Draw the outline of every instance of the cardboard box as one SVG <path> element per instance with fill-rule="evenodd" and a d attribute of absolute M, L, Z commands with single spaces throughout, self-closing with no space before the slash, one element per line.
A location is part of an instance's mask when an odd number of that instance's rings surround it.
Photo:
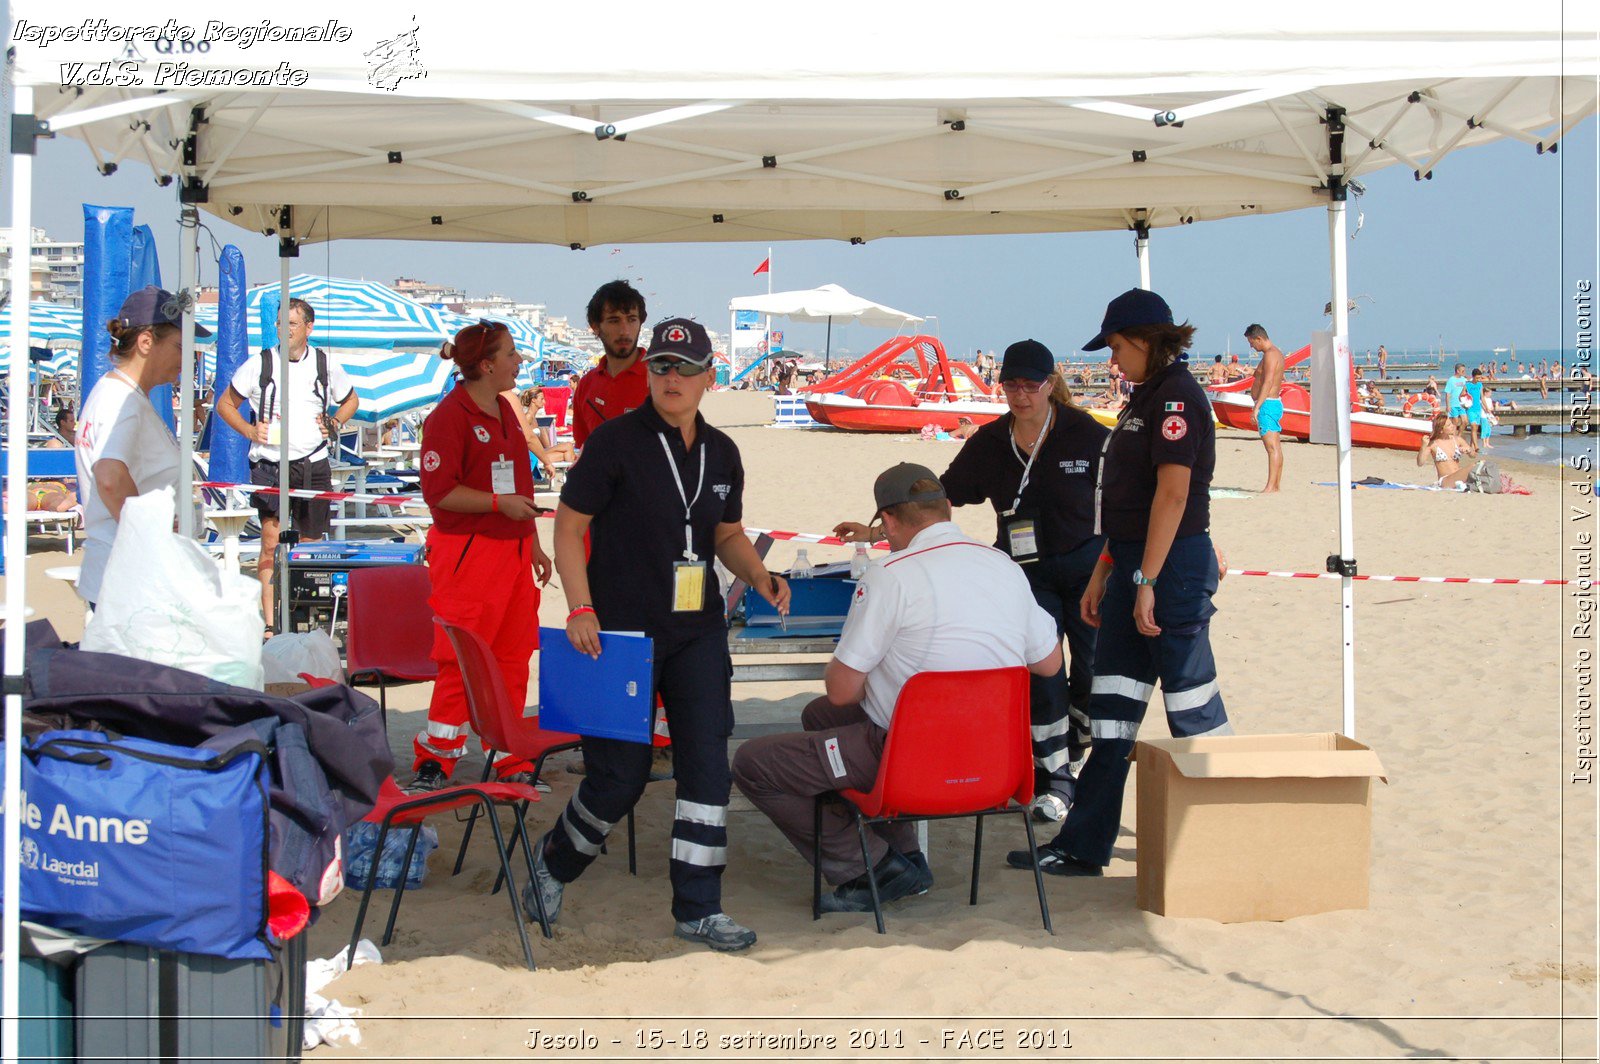
<path fill-rule="evenodd" d="M 1231 736 L 1137 742 L 1133 756 L 1137 764 L 1137 900 L 1141 909 L 1166 916 L 1207 918 L 1223 922 L 1278 920 L 1333 910 L 1367 908 L 1370 854 L 1370 811 L 1373 778 L 1385 779 L 1377 754 L 1364 745 L 1337 733 L 1293 735 Z"/>

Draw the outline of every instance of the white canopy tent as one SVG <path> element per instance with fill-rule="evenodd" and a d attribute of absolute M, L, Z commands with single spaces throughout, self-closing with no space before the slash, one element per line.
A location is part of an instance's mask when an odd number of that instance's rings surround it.
<path fill-rule="evenodd" d="M 953 25 L 907 3 L 754 8 L 721 0 L 699 5 L 696 18 L 644 5 L 616 20 L 626 61 L 595 65 L 589 47 L 544 48 L 530 58 L 525 33 L 483 31 L 505 13 L 457 5 L 446 20 L 371 1 L 344 5 L 330 24 L 327 6 L 294 1 L 270 8 L 274 27 L 334 27 L 333 40 L 219 40 L 178 54 L 149 40 L 52 38 L 60 5 L 16 0 L 11 13 L 32 29 L 14 41 L 13 261 L 28 261 L 33 138 L 54 130 L 83 138 L 103 168 L 137 158 L 180 187 L 187 214 L 178 287 L 193 284 L 197 209 L 228 216 L 280 240 L 285 287 L 291 258 L 304 242 L 355 237 L 561 243 L 770 240 L 1130 229 L 1144 246 L 1151 228 L 1315 206 L 1328 209 L 1335 336 L 1348 337 L 1344 201 L 1367 172 L 1401 164 L 1425 180 L 1458 149 L 1508 136 L 1544 153 L 1594 109 L 1600 57 L 1593 4 L 1524 8 L 1348 2 L 1331 15 L 1317 5 L 1149 6 L 1136 11 L 1027 4 Z M 7 583 L 7 732 L 19 735 L 24 583 L 20 566 Z M 541 39 L 581 43 L 594 35 L 593 12 L 570 5 L 539 10 Z M 16 897 L 18 743 L 6 748 L 5 896 Z M 1352 568 L 1347 410 L 1340 423 L 1340 559 Z M 1344 727 L 1354 732 L 1352 589 L 1344 579 Z M 160 15 L 198 41 L 216 5 L 172 0 Z M 128 25 L 128 5 L 88 0 L 72 6 L 72 24 Z M 133 85 L 62 87 L 63 72 L 107 61 Z M 27 313 L 12 320 L 12 380 L 25 379 Z M 17 965 L 5 966 L 5 1014 L 17 1015 Z M 13 447 L 8 472 L 20 507 L 25 454 Z M 9 906 L 1 945 L 15 957 L 17 906 Z M 8 527 L 10 556 L 23 558 L 22 523 Z M 16 1023 L 6 1022 L 3 1052 L 16 1054 Z M 12 404 L 12 439 L 25 431 Z"/>
<path fill-rule="evenodd" d="M 797 290 L 734 298 L 729 304 L 730 312 L 736 316 L 738 311 L 749 311 L 772 317 L 781 317 L 804 322 L 826 322 L 828 327 L 824 366 L 828 364 L 828 355 L 831 351 L 831 331 L 834 320 L 850 321 L 870 326 L 897 329 L 907 324 L 922 323 L 925 319 L 854 295 L 838 285 L 826 284 L 815 289 Z M 730 323 L 730 337 L 736 327 Z"/>

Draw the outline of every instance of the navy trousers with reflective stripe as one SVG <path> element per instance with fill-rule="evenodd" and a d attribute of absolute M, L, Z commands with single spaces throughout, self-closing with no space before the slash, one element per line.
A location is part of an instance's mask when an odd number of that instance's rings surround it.
<path fill-rule="evenodd" d="M 1216 610 L 1211 600 L 1218 584 L 1217 561 L 1208 534 L 1176 538 L 1156 582 L 1154 617 L 1162 633 L 1154 638 L 1141 635 L 1133 621 L 1134 587 L 1131 574 L 1142 563 L 1143 541 L 1112 541 L 1108 545 L 1115 562 L 1102 603 L 1089 708 L 1093 738 L 1089 759 L 1078 779 L 1074 805 L 1052 846 L 1079 860 L 1104 866 L 1109 863 L 1118 832 L 1131 751 L 1157 679 L 1161 683 L 1170 733 L 1179 737 L 1232 733 L 1217 682 L 1215 662 L 1209 642 L 1209 620 Z"/>
<path fill-rule="evenodd" d="M 1095 568 L 1104 541 L 1096 536 L 1071 552 L 1046 556 L 1022 567 L 1037 603 L 1055 619 L 1058 635 L 1066 639 L 1067 660 L 1057 673 L 1048 677 L 1031 676 L 1031 721 L 1036 793 L 1056 792 L 1070 805 L 1074 795 L 1071 765 L 1081 759 L 1091 743 L 1088 711 L 1097 631 L 1081 619 L 1079 603 Z"/>
<path fill-rule="evenodd" d="M 673 890 L 672 914 L 676 920 L 695 920 L 722 911 L 720 884 L 727 851 L 726 814 L 731 782 L 727 750 L 733 723 L 730 686 L 731 667 L 725 630 L 718 627 L 678 645 L 656 643 L 655 688 L 661 697 L 671 733 L 676 794 L 669 872 Z M 599 854 L 608 832 L 638 803 L 648 781 L 652 750 L 651 745 L 585 737 L 582 749 L 587 773 L 550 834 L 545 863 L 555 878 L 565 883 L 575 880 Z"/>

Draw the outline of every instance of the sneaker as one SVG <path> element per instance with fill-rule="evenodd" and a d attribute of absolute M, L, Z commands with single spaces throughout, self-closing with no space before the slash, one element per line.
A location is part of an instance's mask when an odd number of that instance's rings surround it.
<path fill-rule="evenodd" d="M 648 782 L 661 782 L 673 780 L 675 772 L 672 752 L 670 748 L 658 748 L 653 751 L 650 771 L 648 777 Z"/>
<path fill-rule="evenodd" d="M 555 878 L 546 866 L 545 855 L 546 835 L 537 840 L 534 868 L 534 882 L 524 889 L 523 904 L 526 912 L 536 920 L 538 912 L 534 891 L 538 890 L 538 900 L 542 902 L 546 920 L 552 925 L 556 923 L 561 909 L 565 884 Z"/>
<path fill-rule="evenodd" d="M 427 760 L 417 769 L 411 782 L 403 788 L 405 793 L 414 795 L 435 792 L 449 785 L 449 778 L 440 762 Z"/>
<path fill-rule="evenodd" d="M 703 943 L 714 951 L 725 952 L 734 952 L 746 949 L 756 943 L 757 937 L 755 932 L 737 923 L 724 913 L 720 912 L 697 920 L 676 922 L 674 934 L 678 937 L 693 942 Z"/>
<path fill-rule="evenodd" d="M 550 785 L 539 779 L 532 770 L 528 770 L 497 776 L 495 782 L 502 783 L 525 784 L 542 793 L 549 793 L 551 789 Z"/>
<path fill-rule="evenodd" d="M 1045 874 L 1067 877 L 1099 877 L 1103 875 L 1102 866 L 1071 857 L 1049 846 L 1039 846 L 1039 870 Z M 1007 855 L 1007 864 L 1014 868 L 1032 870 L 1033 864 L 1029 850 L 1011 850 Z"/>
<path fill-rule="evenodd" d="M 1038 795 L 1033 801 L 1031 808 L 1031 815 L 1036 822 L 1059 823 L 1065 820 L 1068 810 L 1068 805 L 1058 794 L 1046 792 Z"/>
<path fill-rule="evenodd" d="M 920 852 L 913 857 L 906 857 L 891 849 L 875 868 L 880 901 L 885 904 L 911 896 L 925 894 L 932 885 L 932 874 Z M 820 899 L 820 910 L 826 913 L 855 913 L 872 911 L 871 885 L 865 874 L 840 886 Z"/>

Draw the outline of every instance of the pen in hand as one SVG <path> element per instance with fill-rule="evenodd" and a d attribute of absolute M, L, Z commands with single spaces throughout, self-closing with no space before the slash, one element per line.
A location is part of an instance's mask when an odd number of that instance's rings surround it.
<path fill-rule="evenodd" d="M 779 609 L 780 626 L 782 631 L 787 632 L 787 610 Z M 778 583 L 776 577 L 769 577 L 770 581 L 770 590 L 775 598 L 778 594 L 779 590 Z"/>

